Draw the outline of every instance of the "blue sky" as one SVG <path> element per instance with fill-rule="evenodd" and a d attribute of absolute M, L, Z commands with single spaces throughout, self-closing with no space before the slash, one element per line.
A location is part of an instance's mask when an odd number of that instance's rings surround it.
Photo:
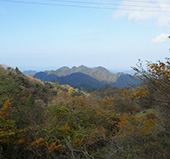
<path fill-rule="evenodd" d="M 90 67 L 101 66 L 105 67 L 111 70 L 128 70 L 137 63 L 138 59 L 151 61 L 162 60 L 166 57 L 169 57 L 170 40 L 167 38 L 170 34 L 170 1 L 164 0 L 154 0 L 154 4 L 152 0 L 129 0 L 131 3 L 126 0 L 121 0 L 118 4 L 113 0 L 103 1 L 105 0 L 83 0 L 80 2 L 115 3 L 114 7 L 118 9 L 111 10 L 111 9 L 106 10 L 102 9 L 86 8 L 63 7 L 55 6 L 16 3 L 0 1 L 0 64 L 5 64 L 14 67 L 18 67 L 22 70 L 35 69 L 33 70 L 56 69 L 63 66 L 73 67 L 74 66 L 85 65 Z M 49 0 L 21 0 L 20 1 L 45 3 Z M 142 11 L 145 9 L 140 6 L 147 6 L 146 9 L 155 9 L 152 7 L 156 6 L 156 12 Z M 132 9 L 134 4 L 138 6 L 137 10 Z M 125 7 L 130 10 L 121 10 L 121 7 Z M 104 6 L 98 5 L 99 8 Z M 55 1 L 51 2 L 49 3 L 56 3 Z"/>

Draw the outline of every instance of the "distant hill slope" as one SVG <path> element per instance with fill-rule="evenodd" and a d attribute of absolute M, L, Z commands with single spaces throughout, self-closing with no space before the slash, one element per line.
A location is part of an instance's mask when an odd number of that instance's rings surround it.
<path fill-rule="evenodd" d="M 137 86 L 140 85 L 141 82 L 137 79 L 137 77 L 127 74 L 123 74 L 118 77 L 116 82 L 110 84 L 113 86 L 120 87 L 127 87 L 131 85 Z"/>
<path fill-rule="evenodd" d="M 44 81 L 48 81 L 55 82 L 58 77 L 57 75 L 53 74 L 48 74 L 45 72 L 39 72 L 37 73 L 32 77 L 43 80 Z"/>
<path fill-rule="evenodd" d="M 55 82 L 57 79 L 59 83 L 59 84 L 64 85 L 62 84 L 67 84 L 73 87 L 78 88 L 85 88 L 83 89 L 88 90 L 94 87 L 99 87 L 104 85 L 104 82 L 99 81 L 95 79 L 88 75 L 81 73 L 80 72 L 71 74 L 72 75 L 62 76 L 60 77 L 54 74 L 48 74 L 45 72 L 40 72 L 36 74 L 32 77 L 40 79 L 44 81 L 48 81 Z"/>
<path fill-rule="evenodd" d="M 70 68 L 65 66 L 55 71 L 46 71 L 46 73 L 50 74 L 54 74 L 58 76 L 62 76 L 71 75 L 72 73 L 76 73 L 80 72 L 84 74 L 88 75 L 100 81 L 107 83 L 111 83 L 116 82 L 117 78 L 123 74 L 123 73 L 114 74 L 109 71 L 105 68 L 100 66 L 95 68 L 89 68 L 85 66 L 82 65 L 78 67 L 74 67 Z"/>
<path fill-rule="evenodd" d="M 118 87 L 128 87 L 130 83 L 131 84 L 138 85 L 140 84 L 139 80 L 135 77 L 127 74 L 122 73 L 114 74 L 110 72 L 106 69 L 102 67 L 93 68 L 89 68 L 85 66 L 81 66 L 79 67 L 74 67 L 70 69 L 69 67 L 63 67 L 55 71 L 48 71 L 36 73 L 33 77 L 40 79 L 44 81 L 48 81 L 55 82 L 56 80 L 57 79 L 60 84 L 68 84 L 72 86 L 73 87 L 79 88 L 83 88 L 86 90 L 93 90 L 94 88 L 98 88 L 107 84 Z"/>
<path fill-rule="evenodd" d="M 37 73 L 37 71 L 31 70 L 26 70 L 28 71 L 23 71 L 23 74 L 30 75 L 32 76 Z"/>

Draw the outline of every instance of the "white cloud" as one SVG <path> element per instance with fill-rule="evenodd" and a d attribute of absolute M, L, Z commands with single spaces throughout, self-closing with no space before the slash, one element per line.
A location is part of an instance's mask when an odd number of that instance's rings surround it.
<path fill-rule="evenodd" d="M 88 36 L 87 36 L 83 39 L 86 40 L 100 40 L 104 38 L 102 36 L 98 36 L 90 35 Z"/>
<path fill-rule="evenodd" d="M 122 1 L 118 7 L 118 9 L 114 17 L 116 17 L 129 16 L 127 17 L 131 20 L 141 20 L 156 19 L 158 25 L 165 26 L 170 26 L 170 1 L 168 0 L 163 0 L 165 1 L 159 0 L 146 0 L 142 2 L 141 0 L 136 0 L 132 2 L 133 1 L 126 0 L 122 0 Z"/>
<path fill-rule="evenodd" d="M 165 17 L 167 16 L 163 17 L 160 17 L 158 20 L 158 24 L 161 26 L 170 26 L 170 17 Z"/>
<path fill-rule="evenodd" d="M 159 35 L 151 41 L 154 43 L 161 43 L 169 41 L 169 38 L 170 34 L 167 34 L 163 33 Z"/>
<path fill-rule="evenodd" d="M 95 36 L 93 36 L 89 35 L 91 36 L 87 36 L 83 39 L 88 40 L 90 40 L 98 38 Z"/>

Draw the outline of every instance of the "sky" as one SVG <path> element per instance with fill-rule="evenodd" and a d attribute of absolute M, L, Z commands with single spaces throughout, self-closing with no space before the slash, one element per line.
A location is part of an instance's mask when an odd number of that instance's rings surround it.
<path fill-rule="evenodd" d="M 102 66 L 110 70 L 116 70 L 120 71 L 124 70 L 128 70 L 135 66 L 138 61 L 138 59 L 152 61 L 163 60 L 167 57 L 170 57 L 170 39 L 167 38 L 170 36 L 170 0 L 62 0 L 0 0 L 0 64 L 5 64 L 12 67 L 17 67 L 21 70 L 54 70 L 64 66 L 68 66 L 70 67 L 84 65 L 90 67 Z"/>

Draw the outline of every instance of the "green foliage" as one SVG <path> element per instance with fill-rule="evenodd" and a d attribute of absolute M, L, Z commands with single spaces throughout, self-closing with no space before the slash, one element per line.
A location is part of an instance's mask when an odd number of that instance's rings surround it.
<path fill-rule="evenodd" d="M 146 159 L 165 158 L 169 157 L 170 142 L 169 103 L 169 78 L 169 59 L 164 63 L 160 62 L 156 63 L 148 63 L 148 69 L 146 72 L 139 64 L 140 68 L 136 69 L 138 73 L 142 75 L 143 83 L 143 87 L 139 88 L 123 89 L 111 88 L 106 86 L 98 92 L 92 93 L 88 93 L 82 92 L 67 85 L 61 87 L 58 83 L 44 82 L 33 78 L 29 76 L 25 76 L 16 68 L 15 70 L 10 68 L 6 69 L 0 68 L 0 158 L 20 159 L 33 158 L 52 159 L 57 158 L 61 159 L 92 158 L 116 158 L 120 159 L 129 158 L 137 158 Z"/>

